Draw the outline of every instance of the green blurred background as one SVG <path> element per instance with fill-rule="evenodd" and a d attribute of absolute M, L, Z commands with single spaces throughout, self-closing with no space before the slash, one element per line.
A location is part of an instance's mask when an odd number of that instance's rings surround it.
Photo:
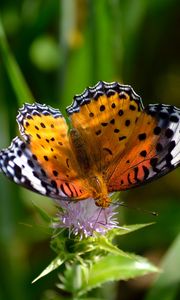
<path fill-rule="evenodd" d="M 64 114 L 66 106 L 71 103 L 73 95 L 82 92 L 86 86 L 94 85 L 98 80 L 117 81 L 132 85 L 136 92 L 142 96 L 144 104 L 160 102 L 180 106 L 180 2 L 176 0 L 62 0 L 15 0 L 0 1 L 0 17 L 5 30 L 10 48 L 21 69 L 33 96 L 29 95 L 29 99 L 24 99 L 24 95 L 13 77 L 14 89 L 10 78 L 13 72 L 5 63 L 6 57 L 3 46 L 3 35 L 0 29 L 0 148 L 7 147 L 12 139 L 18 132 L 15 120 L 18 108 L 25 102 L 30 102 L 34 99 L 39 102 L 49 104 L 60 109 Z M 8 181 L 1 173 L 0 175 L 0 299 L 13 300 L 35 299 L 45 300 L 66 299 L 66 296 L 55 288 L 55 284 L 58 280 L 56 271 L 32 285 L 31 282 L 53 258 L 54 254 L 49 248 L 49 237 L 34 207 L 33 202 L 46 210 L 53 215 L 55 210 L 51 200 L 25 190 Z M 144 255 L 156 264 L 160 264 L 164 256 L 180 231 L 180 171 L 176 170 L 163 178 L 143 187 L 122 193 L 122 198 L 129 206 L 158 212 L 160 216 L 156 217 L 133 209 L 119 208 L 120 223 L 126 224 L 156 221 L 155 225 L 140 231 L 119 239 L 119 244 L 122 249 Z M 164 289 L 159 296 L 152 296 L 153 287 L 149 293 L 153 280 L 153 275 L 126 282 L 122 282 L 115 284 L 108 284 L 90 293 L 95 299 L 134 300 L 146 299 L 151 300 L 180 299 L 180 248 L 178 249 L 166 269 L 170 293 L 169 297 Z M 176 274 L 176 280 L 170 284 L 174 274 Z"/>

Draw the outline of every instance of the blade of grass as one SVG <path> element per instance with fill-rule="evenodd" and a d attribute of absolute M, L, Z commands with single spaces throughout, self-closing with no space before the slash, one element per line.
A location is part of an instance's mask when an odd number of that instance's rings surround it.
<path fill-rule="evenodd" d="M 0 16 L 0 50 L 2 58 L 2 60 L 6 69 L 13 88 L 17 98 L 20 106 L 23 104 L 25 99 L 29 100 L 28 101 L 28 102 L 32 102 L 34 98 L 29 88 L 21 71 L 12 53 L 11 52 L 5 33 L 2 22 Z"/>
<path fill-rule="evenodd" d="M 146 298 L 146 300 L 157 300 L 161 299 L 166 300 L 174 300 L 178 298 L 176 298 L 180 283 L 180 271 L 179 273 L 180 267 L 180 234 L 176 239 L 166 255 L 164 259 L 161 267 L 163 271 L 162 272 L 156 281 L 148 294 Z"/>

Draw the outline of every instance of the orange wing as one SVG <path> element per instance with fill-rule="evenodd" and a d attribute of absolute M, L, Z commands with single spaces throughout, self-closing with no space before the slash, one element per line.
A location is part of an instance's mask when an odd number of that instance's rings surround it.
<path fill-rule="evenodd" d="M 118 158 L 120 153 L 124 151 L 131 135 L 134 129 L 135 124 L 142 108 L 142 104 L 139 96 L 134 92 L 130 86 L 113 83 L 109 84 L 104 82 L 100 82 L 93 88 L 89 88 L 84 91 L 84 93 L 74 98 L 74 102 L 67 110 L 74 128 L 78 129 L 83 139 L 86 144 L 86 148 L 93 161 L 96 166 L 96 169 L 100 172 L 105 172 L 108 166 Z"/>
<path fill-rule="evenodd" d="M 180 129 L 180 111 L 179 109 L 169 105 L 155 104 L 157 105 L 150 105 L 141 113 L 125 151 L 121 153 L 118 160 L 107 169 L 108 183 L 108 188 L 109 192 L 129 189 L 151 181 L 164 175 L 180 165 L 180 134 L 179 136 Z"/>
<path fill-rule="evenodd" d="M 6 175 L 16 182 L 30 189 L 57 199 L 69 198 L 80 199 L 88 198 L 88 194 L 84 187 L 86 184 L 78 175 L 78 167 L 69 143 L 68 131 L 68 127 L 65 120 L 59 111 L 48 106 L 35 103 L 37 104 L 30 105 L 26 104 L 19 110 L 19 114 L 17 118 L 21 134 L 26 142 L 24 143 L 21 139 L 17 138 L 14 139 L 10 147 L 1 152 L 0 163 L 2 169 Z"/>
<path fill-rule="evenodd" d="M 112 83 L 99 82 L 95 87 L 86 89 L 81 95 L 75 96 L 73 104 L 67 110 L 73 125 L 80 132 L 90 156 L 92 157 L 94 165 L 96 165 L 96 172 L 102 174 L 107 185 L 108 191 L 110 192 L 128 189 L 139 185 L 161 176 L 178 166 L 180 162 L 180 138 L 179 134 L 180 128 L 180 110 L 170 105 L 150 105 L 144 109 L 140 98 L 133 90 L 130 86 Z"/>

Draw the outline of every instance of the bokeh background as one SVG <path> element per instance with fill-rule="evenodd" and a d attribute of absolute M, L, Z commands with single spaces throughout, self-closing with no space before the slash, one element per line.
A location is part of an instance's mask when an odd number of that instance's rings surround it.
<path fill-rule="evenodd" d="M 165 103 L 180 106 L 180 4 L 178 0 L 88 0 L 16 0 L 0 0 L 0 17 L 6 34 L 10 49 L 22 72 L 33 96 L 29 95 L 29 99 L 24 99 L 24 95 L 13 76 L 13 69 L 9 70 L 3 45 L 4 36 L 0 27 L 0 148 L 7 147 L 12 139 L 18 132 L 15 120 L 18 108 L 24 103 L 35 99 L 39 102 L 49 104 L 60 109 L 64 114 L 66 106 L 70 104 L 74 94 L 82 92 L 86 86 L 93 86 L 98 80 L 117 81 L 132 85 L 136 92 L 141 95 L 144 103 Z M 171 300 L 180 299 L 180 250 L 177 237 L 180 232 L 180 171 L 176 170 L 163 178 L 145 186 L 122 193 L 121 200 L 125 201 L 129 208 L 119 207 L 119 216 L 121 224 L 129 224 L 147 222 L 157 222 L 153 226 L 119 239 L 119 245 L 124 250 L 146 256 L 157 265 L 161 265 L 164 260 L 165 275 L 161 275 L 162 287 L 157 286 L 152 275 L 125 282 L 107 284 L 91 293 L 92 298 L 96 299 L 129 300 L 143 299 L 150 300 Z M 54 254 L 49 247 L 49 236 L 40 219 L 33 203 L 40 206 L 51 214 L 55 214 L 55 208 L 50 200 L 25 190 L 8 181 L 4 176 L 0 173 L 0 299 L 21 300 L 27 299 L 50 300 L 67 299 L 68 295 L 63 294 L 54 286 L 58 280 L 56 271 L 32 285 L 31 281 L 53 260 Z M 150 210 L 160 213 L 156 218 L 151 215 Z M 145 214 L 144 210 L 150 211 Z"/>

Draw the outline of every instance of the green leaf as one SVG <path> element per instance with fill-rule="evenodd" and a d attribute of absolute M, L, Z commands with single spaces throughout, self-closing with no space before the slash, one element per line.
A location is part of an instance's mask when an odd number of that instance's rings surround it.
<path fill-rule="evenodd" d="M 50 273 L 56 269 L 64 263 L 66 259 L 66 257 L 62 255 L 61 257 L 59 256 L 56 257 L 48 266 L 49 267 L 47 267 L 42 271 L 40 275 L 33 280 L 32 283 L 36 282 L 36 281 Z"/>
<path fill-rule="evenodd" d="M 143 228 L 154 224 L 154 222 L 150 223 L 142 224 L 129 225 L 125 226 L 127 225 L 125 225 L 119 228 L 111 229 L 113 230 L 108 231 L 106 235 L 108 239 L 113 239 L 115 236 L 120 235 L 124 235 L 132 232 Z"/>
<path fill-rule="evenodd" d="M 180 235 L 179 235 L 174 242 L 164 258 L 161 266 L 162 272 L 157 279 L 146 298 L 146 300 L 157 300 L 161 299 L 166 300 L 175 300 L 177 295 L 176 295 L 178 291 L 180 284 Z"/>
<path fill-rule="evenodd" d="M 141 276 L 151 272 L 156 272 L 159 270 L 144 258 L 138 256 L 132 255 L 131 258 L 120 255 L 113 254 L 103 257 L 97 257 L 93 264 L 87 265 L 79 265 L 68 266 L 65 272 L 64 277 L 60 276 L 62 283 L 57 286 L 66 291 L 71 292 L 75 295 L 78 296 L 82 295 L 94 288 L 100 286 L 104 283 L 109 281 L 120 280 L 127 280 L 133 278 L 137 276 Z"/>
<path fill-rule="evenodd" d="M 100 238 L 96 239 L 97 249 L 100 249 L 117 255 L 121 255 L 127 257 L 131 256 L 130 255 L 117 247 L 110 242 L 107 238 L 108 237 L 103 236 L 99 236 L 99 237 Z"/>
<path fill-rule="evenodd" d="M 137 276 L 141 276 L 151 272 L 157 272 L 157 268 L 145 259 L 141 257 L 137 256 L 135 256 L 130 258 L 118 255 L 113 255 L 111 254 L 101 259 L 94 264 L 93 265 L 89 271 L 89 276 L 88 280 L 82 287 L 81 293 L 85 293 L 83 292 L 90 290 L 95 287 L 99 286 L 103 283 L 114 280 L 125 280 L 133 278 Z"/>

